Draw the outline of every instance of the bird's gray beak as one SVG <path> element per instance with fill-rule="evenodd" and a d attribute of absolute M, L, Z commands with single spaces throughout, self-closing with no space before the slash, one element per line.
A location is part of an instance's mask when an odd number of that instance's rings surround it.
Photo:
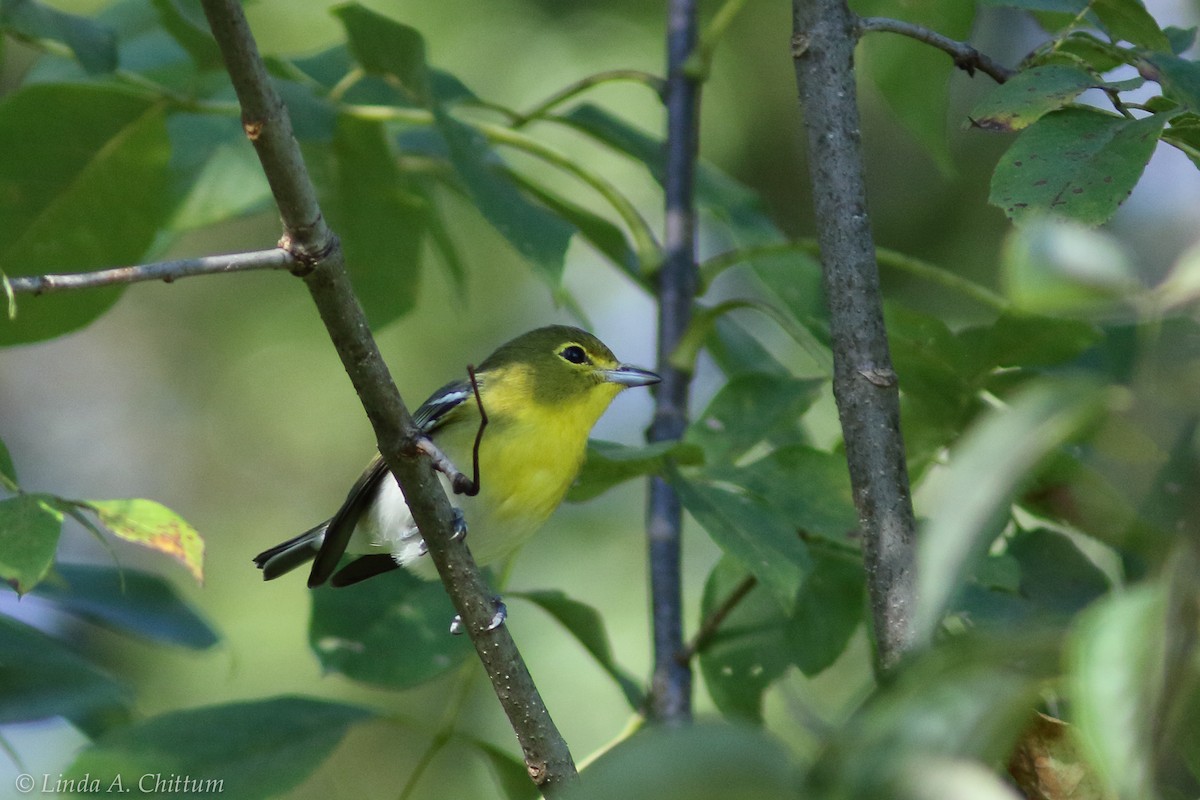
<path fill-rule="evenodd" d="M 651 371 L 629 365 L 623 364 L 614 369 L 603 371 L 604 380 L 626 387 L 638 387 L 656 384 L 661 381 L 661 377 Z"/>

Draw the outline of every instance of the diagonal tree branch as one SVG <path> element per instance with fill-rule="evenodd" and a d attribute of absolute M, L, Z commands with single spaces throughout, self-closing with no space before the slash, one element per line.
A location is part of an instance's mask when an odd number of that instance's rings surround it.
<path fill-rule="evenodd" d="M 659 304 L 658 369 L 663 380 L 657 390 L 655 415 L 647 437 L 652 442 L 681 438 L 686 426 L 690 374 L 672 365 L 670 359 L 688 327 L 697 284 L 695 249 L 694 169 L 698 151 L 699 82 L 685 69 L 696 43 L 696 0 L 671 0 L 668 15 L 668 73 L 665 91 L 667 134 L 664 188 L 666 209 L 663 265 L 657 276 Z M 647 710 L 653 720 L 676 725 L 690 720 L 692 678 L 689 661 L 677 658 L 683 650 L 681 555 L 682 506 L 676 492 L 666 480 L 655 475 L 650 481 L 647 529 L 653 629 L 654 667 Z"/>
<path fill-rule="evenodd" d="M 858 21 L 843 0 L 793 0 L 793 55 L 808 144 L 808 155 L 825 292 L 829 306 L 834 368 L 833 387 L 843 433 L 854 497 L 863 533 L 864 555 L 876 647 L 877 672 L 888 674 L 913 644 L 911 617 L 914 601 L 914 520 L 900 423 L 897 378 L 893 370 L 883 318 L 881 293 L 867 206 L 853 61 Z"/>
<path fill-rule="evenodd" d="M 1000 64 L 968 44 L 951 39 L 933 30 L 916 24 L 894 19 L 878 17 L 858 19 L 858 33 L 877 32 L 890 32 L 906 36 L 930 45 L 947 53 L 953 59 L 955 66 L 973 76 L 976 69 L 992 77 L 998 83 L 1004 83 L 1014 75 L 1016 71 Z"/>
<path fill-rule="evenodd" d="M 339 242 L 324 221 L 283 104 L 270 83 L 238 0 L 202 0 L 209 24 L 218 43 L 243 111 L 243 126 L 256 149 L 280 211 L 285 233 L 280 245 L 294 255 L 324 323 L 376 433 L 379 449 L 402 489 L 452 601 L 458 611 L 522 747 L 529 774 L 547 797 L 553 797 L 576 775 L 573 760 L 551 718 L 505 625 L 488 630 L 494 610 L 488 587 L 462 541 L 451 541 L 452 511 L 427 458 L 418 452 L 419 434 L 381 358 L 361 308 L 351 288 Z"/>

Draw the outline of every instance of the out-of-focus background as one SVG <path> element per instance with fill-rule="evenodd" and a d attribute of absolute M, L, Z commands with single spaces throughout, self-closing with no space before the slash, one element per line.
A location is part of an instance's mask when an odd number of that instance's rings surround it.
<path fill-rule="evenodd" d="M 110 553 L 82 528 L 68 521 L 60 558 L 137 566 L 168 575 L 223 636 L 219 646 L 202 653 L 145 645 L 89 627 L 72 634 L 111 670 L 136 682 L 139 709 L 147 713 L 243 698 L 295 693 L 361 700 L 393 710 L 398 719 L 438 717 L 457 676 L 403 694 L 373 690 L 321 672 L 307 645 L 309 593 L 298 574 L 265 585 L 250 556 L 330 515 L 372 452 L 370 429 L 302 284 L 282 272 L 133 286 L 96 324 L 51 342 L 0 350 L 0 431 L 27 488 L 77 498 L 150 497 L 182 513 L 208 543 L 203 587 L 160 557 L 120 543 Z M 662 4 L 623 0 L 603 2 L 365 2 L 423 32 L 432 62 L 462 78 L 477 94 L 515 108 L 527 107 L 574 79 L 606 69 L 633 68 L 659 73 L 664 69 Z M 946 122 L 950 159 L 940 166 L 898 121 L 869 84 L 863 86 L 861 111 L 876 241 L 992 285 L 1006 219 L 986 202 L 990 170 L 1011 138 L 963 127 L 966 112 L 991 81 L 955 73 Z M 701 154 L 761 193 L 782 229 L 799 237 L 813 234 L 790 49 L 790 4 L 753 2 L 740 13 L 719 50 L 703 95 Z M 527 264 L 463 203 L 451 221 L 471 233 L 462 254 L 470 272 L 462 294 L 430 258 L 422 275 L 417 310 L 376 334 L 409 407 L 508 337 L 548 322 L 582 322 L 554 302 Z M 648 673 L 649 645 L 642 510 L 644 486 L 636 481 L 587 504 L 564 506 L 521 555 L 508 582 L 513 589 L 560 588 L 603 611 L 618 660 L 639 677 Z M 578 758 L 619 734 L 629 715 L 615 688 L 545 614 L 519 600 L 510 604 L 509 623 L 534 676 Z M 1151 281 L 1196 239 L 1200 179 L 1181 154 L 1164 146 L 1112 226 Z M 576 243 L 567 266 L 566 286 L 581 302 L 587 325 L 627 361 L 653 367 L 653 305 L 639 290 Z M 342 38 L 326 3 L 259 0 L 245 7 L 263 52 L 294 55 L 318 52 Z M 871 680 L 862 633 L 837 667 L 812 680 L 794 674 L 768 697 L 768 713 L 782 714 L 791 691 L 834 709 L 858 697 Z M 16 772 L 53 773 L 69 764 L 83 738 L 63 722 L 5 729 L 23 767 L 0 755 L 0 794 Z M 162 258 L 271 247 L 280 232 L 274 215 L 264 214 L 174 243 Z M 1036 42 L 1037 30 L 1009 11 L 983 9 L 971 40 L 1001 61 L 1013 64 Z M 598 438 L 637 443 L 650 419 L 650 393 L 635 390 L 620 397 L 593 433 Z M 657 99 L 643 87 L 616 83 L 591 97 L 650 130 L 661 131 L 664 115 Z M 684 557 L 689 626 L 694 627 L 699 592 L 719 553 L 697 526 L 687 528 Z M 320 775 L 293 796 L 324 796 L 330 789 L 379 797 L 374 780 L 397 780 L 407 767 L 399 762 L 382 773 Z M 630 162 L 616 158 L 599 168 L 628 191 L 657 228 L 661 213 L 654 181 Z M 885 290 L 951 319 L 960 299 L 884 271 Z M 507 748 L 509 732 L 485 684 L 476 681 L 465 721 Z M 394 728 L 371 724 L 353 732 L 342 748 L 394 758 Z M 1161 24 L 1195 25 L 1198 5 L 1182 0 L 1146 0 Z M 0 70 L 0 93 L 12 87 L 35 56 L 33 51 L 9 41 Z M 35 603 L 3 591 L 0 610 L 29 618 L 43 613 Z M 57 0 L 51 5 L 85 13 L 105 4 Z M 582 147 L 569 133 L 553 133 L 557 145 L 570 153 Z M 701 375 L 694 406 L 701 408 L 710 389 Z M 473 787 L 475 764 L 451 784 Z M 699 708 L 709 707 L 698 681 Z"/>

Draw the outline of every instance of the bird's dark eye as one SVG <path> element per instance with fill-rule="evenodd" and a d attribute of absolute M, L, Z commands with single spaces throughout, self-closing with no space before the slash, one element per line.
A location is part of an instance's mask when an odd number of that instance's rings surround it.
<path fill-rule="evenodd" d="M 559 352 L 560 356 L 569 362 L 576 364 L 584 364 L 589 362 L 588 356 L 583 348 L 577 345 L 570 345 Z"/>

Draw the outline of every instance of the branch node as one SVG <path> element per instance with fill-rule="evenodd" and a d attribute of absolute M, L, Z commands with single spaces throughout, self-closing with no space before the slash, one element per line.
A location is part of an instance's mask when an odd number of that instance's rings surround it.
<path fill-rule="evenodd" d="M 870 366 L 864 369 L 858 370 L 859 374 L 873 385 L 882 388 L 891 388 L 896 386 L 898 382 L 897 376 L 894 370 L 889 366 Z"/>
<path fill-rule="evenodd" d="M 252 142 L 257 142 L 262 133 L 265 123 L 263 120 L 252 120 L 243 118 L 242 125 L 247 138 Z"/>
<path fill-rule="evenodd" d="M 802 58 L 808 51 L 811 41 L 807 33 L 798 33 L 793 34 L 791 41 L 791 54 L 794 59 Z"/>

